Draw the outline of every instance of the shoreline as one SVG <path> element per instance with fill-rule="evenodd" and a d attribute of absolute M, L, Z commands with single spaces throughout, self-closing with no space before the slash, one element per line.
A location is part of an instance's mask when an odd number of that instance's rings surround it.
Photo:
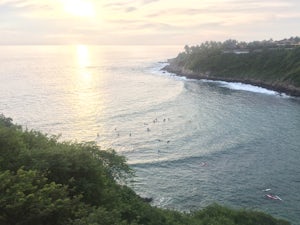
<path fill-rule="evenodd" d="M 274 85 L 266 83 L 261 81 L 248 79 L 227 78 L 209 75 L 209 73 L 196 73 L 190 70 L 187 70 L 183 68 L 169 64 L 169 65 L 164 66 L 161 70 L 173 73 L 178 76 L 185 77 L 189 79 L 194 79 L 199 80 L 203 79 L 215 81 L 236 82 L 252 85 L 268 89 L 269 90 L 275 91 L 279 93 L 280 94 L 284 94 L 295 97 L 300 97 L 300 89 L 298 89 L 294 87 L 289 87 L 278 85 Z"/>

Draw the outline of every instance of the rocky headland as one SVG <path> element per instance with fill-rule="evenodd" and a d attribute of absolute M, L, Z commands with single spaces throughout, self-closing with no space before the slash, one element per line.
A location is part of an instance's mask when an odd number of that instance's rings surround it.
<path fill-rule="evenodd" d="M 259 45 L 251 48 L 251 43 L 245 43 L 242 50 L 238 42 L 232 43 L 233 47 L 228 47 L 228 43 L 207 42 L 199 46 L 193 47 L 185 46 L 185 52 L 180 53 L 176 58 L 168 60 L 169 65 L 165 66 L 163 70 L 191 79 L 200 79 L 217 80 L 231 82 L 239 82 L 262 87 L 293 96 L 300 96 L 300 45 L 279 47 L 274 46 L 268 47 Z"/>

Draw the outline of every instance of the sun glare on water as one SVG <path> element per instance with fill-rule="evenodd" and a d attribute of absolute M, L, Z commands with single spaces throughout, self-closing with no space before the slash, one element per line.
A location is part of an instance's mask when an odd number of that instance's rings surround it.
<path fill-rule="evenodd" d="M 70 14 L 75 16 L 84 17 L 93 17 L 96 15 L 95 8 L 92 2 L 91 1 L 83 0 L 64 0 L 63 2 L 65 11 Z"/>
<path fill-rule="evenodd" d="M 78 45 L 76 46 L 77 64 L 79 67 L 80 74 L 82 78 L 86 81 L 90 79 L 92 75 L 88 68 L 89 67 L 91 63 L 90 59 L 89 50 L 87 46 L 83 45 Z"/>
<path fill-rule="evenodd" d="M 77 56 L 78 64 L 80 67 L 81 68 L 87 67 L 90 66 L 89 50 L 87 46 L 83 45 L 77 45 L 76 48 L 77 52 Z"/>

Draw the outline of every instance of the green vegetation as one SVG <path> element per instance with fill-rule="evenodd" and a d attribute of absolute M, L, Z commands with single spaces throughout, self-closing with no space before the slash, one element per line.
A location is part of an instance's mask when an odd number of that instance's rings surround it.
<path fill-rule="evenodd" d="M 171 60 L 170 66 L 165 69 L 183 75 L 192 76 L 194 78 L 206 78 L 233 81 L 239 81 L 247 83 L 257 84 L 263 86 L 270 87 L 276 90 L 287 92 L 294 95 L 300 95 L 300 38 L 296 37 L 279 41 L 257 41 L 248 43 L 244 42 L 239 42 L 235 40 L 228 40 L 224 42 L 207 42 L 203 43 L 199 46 L 185 46 L 185 51 L 179 54 L 175 59 Z"/>
<path fill-rule="evenodd" d="M 151 206 L 124 184 L 133 175 L 133 171 L 127 166 L 124 157 L 119 156 L 112 150 L 101 150 L 93 143 L 58 142 L 57 136 L 48 136 L 36 131 L 23 130 L 20 126 L 13 124 L 11 119 L 0 115 L 0 225 L 7 225 L 72 225 L 135 225 L 139 224 L 150 225 L 160 225 L 164 224 L 171 225 L 200 225 L 204 224 L 225 225 L 256 225 L 260 224 L 267 225 L 286 225 L 291 223 L 281 220 L 275 219 L 263 213 L 250 211 L 238 211 L 215 205 L 211 205 L 203 210 L 188 214 L 170 210 L 156 208 Z"/>

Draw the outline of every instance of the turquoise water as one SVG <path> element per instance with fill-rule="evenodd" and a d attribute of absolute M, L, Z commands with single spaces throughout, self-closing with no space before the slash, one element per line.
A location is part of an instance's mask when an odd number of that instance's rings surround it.
<path fill-rule="evenodd" d="M 181 50 L 181 46 L 117 46 L 113 47 L 93 46 L 2 46 L 0 57 L 0 112 L 13 118 L 15 122 L 31 129 L 36 129 L 52 134 L 62 134 L 62 140 L 95 141 L 103 148 L 114 148 L 121 154 L 126 156 L 130 165 L 137 171 L 133 187 L 141 196 L 153 198 L 153 204 L 162 207 L 188 211 L 202 208 L 214 202 L 237 208 L 261 210 L 276 217 L 288 219 L 295 224 L 300 224 L 300 157 L 300 98 L 293 98 L 270 91 L 247 85 L 217 82 L 189 80 L 159 71 L 165 64 L 166 59 L 173 57 Z M 265 198 L 266 193 L 278 195 L 282 201 Z M 272 189 L 266 192 L 262 190 Z"/>

